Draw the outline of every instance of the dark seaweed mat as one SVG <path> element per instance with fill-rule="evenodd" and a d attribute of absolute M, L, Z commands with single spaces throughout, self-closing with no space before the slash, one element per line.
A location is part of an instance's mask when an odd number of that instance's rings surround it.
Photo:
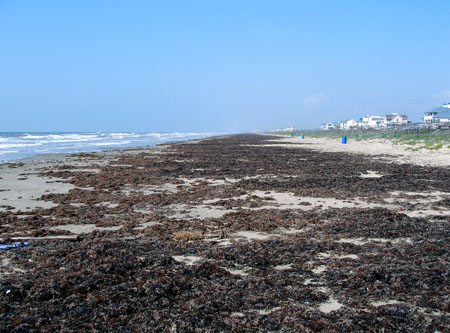
<path fill-rule="evenodd" d="M 29 273 L 0 278 L 0 326 L 2 331 L 75 330 L 142 331 L 363 331 L 384 329 L 388 331 L 447 331 L 449 327 L 449 269 L 448 220 L 413 219 L 386 209 L 333 209 L 307 212 L 267 210 L 248 211 L 249 202 L 219 203 L 243 208 L 220 219 L 209 219 L 208 224 L 229 230 L 251 230 L 271 232 L 280 227 L 311 227 L 309 238 L 302 234 L 260 242 L 240 242 L 231 247 L 216 247 L 208 242 L 175 242 L 169 237 L 173 231 L 189 228 L 206 230 L 202 220 L 171 220 L 164 216 L 164 208 L 173 203 L 197 204 L 206 199 L 238 196 L 250 190 L 290 191 L 302 195 L 345 198 L 366 197 L 375 202 L 389 191 L 447 190 L 450 177 L 446 169 L 388 164 L 348 154 L 321 153 L 277 147 L 257 147 L 266 137 L 247 135 L 202 141 L 198 144 L 173 144 L 167 154 L 155 156 L 144 154 L 126 156 L 106 167 L 98 174 L 75 173 L 62 169 L 46 173 L 66 178 L 77 186 L 92 186 L 95 190 L 74 189 L 69 194 L 45 196 L 41 199 L 58 202 L 60 206 L 46 210 L 37 210 L 20 217 L 13 213 L 0 213 L 1 220 L 19 230 L 33 229 L 36 235 L 54 234 L 47 229 L 55 223 L 45 216 L 57 217 L 66 223 L 96 223 L 100 225 L 125 225 L 121 231 L 89 234 L 79 242 L 39 242 L 11 254 L 14 264 Z M 124 196 L 120 191 L 127 185 L 176 183 L 178 177 L 239 178 L 247 176 L 276 174 L 276 178 L 243 180 L 231 186 L 210 187 L 205 184 L 172 193 Z M 142 238 L 126 241 L 123 237 L 143 235 L 131 228 L 143 222 L 144 216 L 132 208 L 141 204 L 154 208 L 153 218 L 163 224 L 145 230 Z M 359 255 L 360 260 L 319 259 L 329 267 L 322 275 L 316 275 L 308 263 L 324 252 Z M 370 243 L 363 246 L 334 242 L 339 238 L 386 238 L 411 237 L 413 244 Z M 327 314 L 317 311 L 317 305 L 327 300 L 328 295 L 318 290 L 317 286 L 326 286 L 345 307 Z M 172 255 L 198 255 L 208 260 L 189 267 L 172 259 Z M 248 277 L 231 275 L 223 267 L 233 268 L 236 264 L 250 268 Z M 387 176 L 379 179 L 362 180 L 358 175 L 372 169 Z M 380 307 L 370 306 L 371 300 L 394 299 L 404 303 Z M 103 201 L 118 203 L 116 208 L 93 206 Z M 273 266 L 291 263 L 293 268 L 283 271 L 275 270 Z M 269 314 L 258 314 L 252 310 L 278 309 Z M 87 203 L 83 208 L 70 206 L 71 202 Z M 305 279 L 312 279 L 317 285 L 304 285 Z M 130 164 L 143 169 L 111 165 Z M 244 312 L 244 317 L 234 316 L 234 312 Z M 440 311 L 440 316 L 432 315 L 430 311 Z M 181 164 L 172 160 L 185 160 Z"/>

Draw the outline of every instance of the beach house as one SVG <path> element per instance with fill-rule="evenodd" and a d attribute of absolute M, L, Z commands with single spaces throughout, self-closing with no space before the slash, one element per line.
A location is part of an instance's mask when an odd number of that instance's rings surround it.
<path fill-rule="evenodd" d="M 392 119 L 394 119 L 396 117 L 397 113 L 392 113 L 394 114 L 389 114 L 385 115 L 383 121 L 382 125 L 383 127 L 387 127 L 391 125 Z"/>
<path fill-rule="evenodd" d="M 321 130 L 332 130 L 336 128 L 337 124 L 332 122 L 327 122 L 329 123 L 323 123 L 321 126 Z"/>
<path fill-rule="evenodd" d="M 388 114 L 383 117 L 383 121 L 380 125 L 383 127 L 395 126 L 399 126 L 408 124 L 408 116 L 406 115 L 400 115 L 397 113 L 391 113 L 393 114 Z"/>
<path fill-rule="evenodd" d="M 447 108 L 449 109 L 439 112 L 434 118 L 436 123 L 440 125 L 450 125 L 450 108 Z"/>
<path fill-rule="evenodd" d="M 365 128 L 374 128 L 381 127 L 384 121 L 384 117 L 380 116 L 374 116 L 368 115 L 361 118 L 358 123 L 358 127 Z"/>
<path fill-rule="evenodd" d="M 358 126 L 358 122 L 350 118 L 338 124 L 338 128 L 342 130 L 348 130 L 359 127 Z"/>
<path fill-rule="evenodd" d="M 424 113 L 423 121 L 424 123 L 433 124 L 437 124 L 441 125 L 442 124 L 446 125 L 450 123 L 450 103 L 447 103 L 442 106 L 431 110 Z"/>
<path fill-rule="evenodd" d="M 403 115 L 395 114 L 395 118 L 394 116 L 392 120 L 391 119 L 390 125 L 395 126 L 404 125 L 408 124 L 408 117 L 407 115 Z"/>
<path fill-rule="evenodd" d="M 434 118 L 438 113 L 438 111 L 434 111 L 434 109 L 429 111 L 424 112 L 423 122 L 429 124 L 434 123 Z"/>

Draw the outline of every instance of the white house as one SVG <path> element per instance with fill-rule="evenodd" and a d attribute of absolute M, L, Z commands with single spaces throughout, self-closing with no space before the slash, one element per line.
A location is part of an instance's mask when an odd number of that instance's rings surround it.
<path fill-rule="evenodd" d="M 446 108 L 448 109 L 444 111 L 438 113 L 434 118 L 437 124 L 442 125 L 450 125 L 450 108 Z"/>
<path fill-rule="evenodd" d="M 363 128 L 368 128 L 368 117 L 370 116 L 365 116 L 361 118 L 360 118 L 358 122 L 358 127 Z"/>
<path fill-rule="evenodd" d="M 391 125 L 392 120 L 399 114 L 395 113 L 392 113 L 394 114 L 389 114 L 385 115 L 383 121 L 382 125 L 383 127 L 387 127 Z"/>
<path fill-rule="evenodd" d="M 359 127 L 358 126 L 358 123 L 354 120 L 350 118 L 338 124 L 339 128 L 339 129 L 344 130 L 348 130 Z"/>
<path fill-rule="evenodd" d="M 321 126 L 321 130 L 331 130 L 336 128 L 336 123 L 330 122 L 326 123 L 323 123 Z"/>
<path fill-rule="evenodd" d="M 284 128 L 272 129 L 269 131 L 273 132 L 292 132 L 296 131 L 296 128 L 292 126 Z"/>
<path fill-rule="evenodd" d="M 403 125 L 408 124 L 408 116 L 406 115 L 400 115 L 396 114 L 394 118 L 391 120 L 390 124 L 393 125 Z"/>
<path fill-rule="evenodd" d="M 396 126 L 408 124 L 408 116 L 406 115 L 400 115 L 397 113 L 391 113 L 393 114 L 388 114 L 383 117 L 383 121 L 381 125 L 383 127 Z"/>
<path fill-rule="evenodd" d="M 434 118 L 438 113 L 438 111 L 430 110 L 431 111 L 424 112 L 423 122 L 426 123 L 430 123 L 428 124 L 434 123 Z"/>
<path fill-rule="evenodd" d="M 384 121 L 384 117 L 380 116 L 374 116 L 368 115 L 363 117 L 362 117 L 358 123 L 358 126 L 364 128 L 374 128 L 381 127 Z"/>
<path fill-rule="evenodd" d="M 446 124 L 450 123 L 450 103 L 447 103 L 442 106 L 431 110 L 424 113 L 423 121 L 426 123 L 433 124 Z"/>

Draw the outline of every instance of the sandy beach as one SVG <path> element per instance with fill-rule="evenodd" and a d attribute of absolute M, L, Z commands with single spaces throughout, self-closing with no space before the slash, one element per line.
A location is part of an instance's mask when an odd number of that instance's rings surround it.
<path fill-rule="evenodd" d="M 205 331 L 380 331 L 446 331 L 450 329 L 449 225 L 450 221 L 450 148 L 434 151 L 412 151 L 403 146 L 381 141 L 350 142 L 344 146 L 337 140 L 310 138 L 290 138 L 262 135 L 235 135 L 152 147 L 134 148 L 104 152 L 39 156 L 0 165 L 0 237 L 5 242 L 27 240 L 30 246 L 0 252 L 0 326 L 6 331 L 112 330 L 117 331 L 141 330 L 182 332 Z"/>
<path fill-rule="evenodd" d="M 307 137 L 303 140 L 299 137 L 294 138 L 283 136 L 279 136 L 274 140 L 269 140 L 266 145 L 269 146 L 275 143 L 278 147 L 282 143 L 284 147 L 291 148 L 304 148 L 305 146 L 311 149 L 326 152 L 331 152 L 352 153 L 366 155 L 382 161 L 403 164 L 401 163 L 426 166 L 445 167 L 450 167 L 450 147 L 444 146 L 438 150 L 413 150 L 410 146 L 406 145 L 394 144 L 391 140 L 385 139 L 376 139 L 356 141 L 354 140 L 348 140 L 346 144 L 342 144 L 341 139 L 319 138 Z"/>

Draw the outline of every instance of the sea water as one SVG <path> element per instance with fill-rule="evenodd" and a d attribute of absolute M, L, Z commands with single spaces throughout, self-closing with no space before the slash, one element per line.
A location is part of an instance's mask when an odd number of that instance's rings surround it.
<path fill-rule="evenodd" d="M 151 146 L 170 141 L 180 141 L 203 138 L 215 135 L 216 133 L 181 132 L 163 133 L 108 132 L 86 133 L 60 133 L 56 132 L 52 133 L 15 132 L 17 133 L 8 132 L 0 133 L 0 162 L 8 161 L 33 156 L 38 154 L 57 153 L 89 152 L 114 148 L 118 148 L 144 146 Z"/>

